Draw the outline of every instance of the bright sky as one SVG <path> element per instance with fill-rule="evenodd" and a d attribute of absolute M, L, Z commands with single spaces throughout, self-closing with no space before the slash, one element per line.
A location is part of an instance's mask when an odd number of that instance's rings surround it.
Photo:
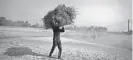
<path fill-rule="evenodd" d="M 93 25 L 98 26 L 103 26 L 108 27 L 108 29 L 112 31 L 116 31 L 121 30 L 119 31 L 126 30 L 127 30 L 127 23 L 126 23 L 129 16 L 130 21 L 132 18 L 132 0 L 0 0 L 0 16 L 3 16 L 10 20 L 15 20 L 13 21 L 19 20 L 24 21 L 28 21 L 33 24 L 38 23 L 36 22 L 42 23 L 41 19 L 48 11 L 53 9 L 59 4 L 63 4 L 70 5 L 75 7 L 77 11 L 77 18 L 75 20 L 75 25 L 80 26 L 89 26 Z"/>

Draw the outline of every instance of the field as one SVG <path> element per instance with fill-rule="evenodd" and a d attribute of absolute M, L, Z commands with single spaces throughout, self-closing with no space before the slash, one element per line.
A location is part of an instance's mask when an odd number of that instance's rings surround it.
<path fill-rule="evenodd" d="M 63 47 L 62 58 L 59 60 L 131 60 L 132 58 L 132 35 L 117 34 L 109 33 L 98 33 L 97 38 L 95 39 L 92 38 L 93 36 L 91 32 L 80 32 L 67 30 L 66 32 L 61 34 L 61 39 Z M 33 28 L 11 27 L 7 27 L 1 26 L 0 29 L 0 60 L 58 60 L 57 57 L 58 51 L 57 47 L 53 54 L 53 56 L 52 58 L 48 57 L 48 55 L 52 46 L 52 38 L 53 34 L 51 30 L 46 30 L 39 28 Z"/>

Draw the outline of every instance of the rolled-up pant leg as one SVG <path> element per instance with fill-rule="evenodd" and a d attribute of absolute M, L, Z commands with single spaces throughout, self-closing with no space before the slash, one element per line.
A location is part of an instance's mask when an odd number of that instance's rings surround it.
<path fill-rule="evenodd" d="M 57 44 L 58 46 L 59 51 L 58 54 L 58 58 L 62 57 L 61 56 L 62 50 L 62 45 L 60 39 Z"/>

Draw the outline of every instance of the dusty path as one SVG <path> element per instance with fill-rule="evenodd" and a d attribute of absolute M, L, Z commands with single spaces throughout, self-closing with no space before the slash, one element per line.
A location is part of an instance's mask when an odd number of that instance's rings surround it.
<path fill-rule="evenodd" d="M 62 43 L 67 43 L 65 42 L 69 43 L 67 42 L 71 43 L 75 43 L 82 44 L 91 45 L 95 46 L 108 48 L 112 48 L 124 51 L 130 51 L 130 50 L 119 48 L 118 48 L 111 46 L 103 45 L 89 42 L 77 40 L 72 39 L 63 37 L 61 37 Z M 24 38 L 26 37 L 21 37 L 22 39 L 33 40 L 37 40 L 49 42 L 52 42 L 53 37 L 28 37 Z"/>

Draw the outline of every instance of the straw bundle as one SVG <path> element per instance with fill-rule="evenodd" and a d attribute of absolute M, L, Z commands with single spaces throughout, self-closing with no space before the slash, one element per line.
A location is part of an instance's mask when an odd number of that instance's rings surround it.
<path fill-rule="evenodd" d="M 62 26 L 71 24 L 75 21 L 73 21 L 76 16 L 76 12 L 74 8 L 75 7 L 68 6 L 70 7 L 68 7 L 63 4 L 59 5 L 55 8 L 55 9 L 48 12 L 47 15 L 44 16 L 43 21 L 45 28 L 47 29 L 51 28 L 55 26 Z"/>

